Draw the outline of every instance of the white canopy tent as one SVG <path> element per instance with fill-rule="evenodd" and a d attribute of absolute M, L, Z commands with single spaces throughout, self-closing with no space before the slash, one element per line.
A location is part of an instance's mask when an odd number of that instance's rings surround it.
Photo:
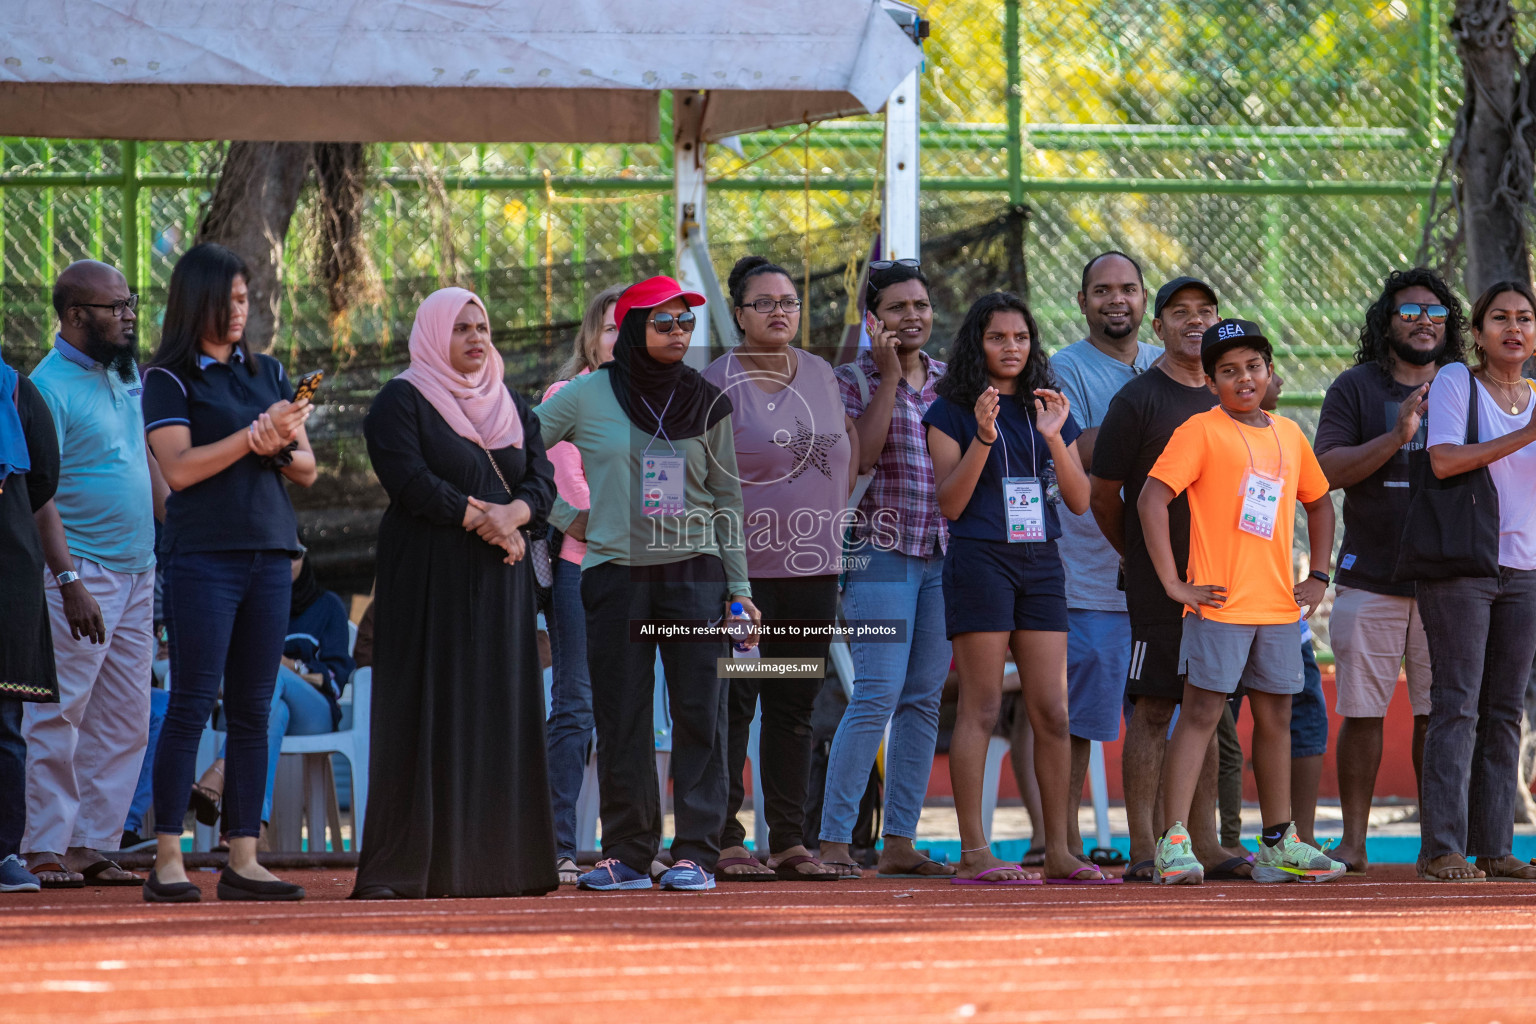
<path fill-rule="evenodd" d="M 241 3 L 228 0 L 0 0 L 0 135 L 187 140 L 635 143 L 659 141 L 659 91 L 673 90 L 678 272 L 687 284 L 719 294 L 708 263 L 704 157 L 708 143 L 755 130 L 882 110 L 891 99 L 890 125 L 902 133 L 887 146 L 887 256 L 917 255 L 917 73 L 922 57 L 914 8 L 897 0 L 344 0 Z"/>
<path fill-rule="evenodd" d="M 413 0 L 241 3 L 224 0 L 0 0 L 0 133 L 58 137 L 328 141 L 656 142 L 659 90 L 710 90 L 704 129 L 706 139 L 843 114 L 875 112 L 921 57 L 919 49 L 876 0 Z"/>

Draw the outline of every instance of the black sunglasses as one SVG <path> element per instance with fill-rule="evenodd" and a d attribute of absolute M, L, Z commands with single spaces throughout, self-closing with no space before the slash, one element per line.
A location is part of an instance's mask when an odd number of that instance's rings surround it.
<path fill-rule="evenodd" d="M 655 329 L 658 334 L 667 335 L 673 333 L 674 325 L 683 333 L 692 333 L 696 327 L 697 319 L 694 313 L 690 311 L 675 316 L 669 313 L 660 313 L 646 321 Z"/>
<path fill-rule="evenodd" d="M 908 258 L 893 260 L 872 260 L 867 264 L 870 271 L 885 271 L 897 266 L 902 266 L 916 269 L 921 267 L 920 261 Z"/>
<path fill-rule="evenodd" d="M 1441 324 L 1445 322 L 1448 316 L 1448 309 L 1445 305 L 1435 304 L 1423 305 L 1416 303 L 1404 303 L 1396 309 L 1397 316 L 1404 322 L 1414 322 L 1422 315 L 1427 315 L 1429 320 L 1433 324 Z"/>

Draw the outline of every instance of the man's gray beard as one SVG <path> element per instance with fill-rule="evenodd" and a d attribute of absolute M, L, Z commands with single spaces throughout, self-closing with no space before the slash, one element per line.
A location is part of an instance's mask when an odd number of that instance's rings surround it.
<path fill-rule="evenodd" d="M 1389 344 L 1396 357 L 1404 363 L 1415 366 L 1424 366 L 1434 362 L 1443 354 L 1445 347 L 1444 341 L 1431 350 L 1425 351 L 1416 349 L 1411 346 L 1401 342 L 1395 337 L 1389 336 Z"/>

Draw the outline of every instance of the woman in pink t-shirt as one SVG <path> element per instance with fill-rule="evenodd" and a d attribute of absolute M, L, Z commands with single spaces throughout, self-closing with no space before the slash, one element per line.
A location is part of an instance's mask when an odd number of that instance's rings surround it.
<path fill-rule="evenodd" d="M 729 278 L 730 300 L 741 337 L 739 345 L 712 363 L 703 374 L 731 400 L 733 432 L 745 511 L 745 541 L 752 593 L 767 626 L 788 621 L 829 626 L 835 618 L 845 512 L 858 455 L 852 423 L 845 412 L 836 378 L 827 360 L 793 344 L 799 332 L 801 303 L 790 275 L 761 257 L 748 256 L 738 261 Z M 717 872 L 718 881 L 836 881 L 839 873 L 810 855 L 802 832 L 811 760 L 811 713 L 823 680 L 800 678 L 730 680 L 727 768 L 730 788 Z M 769 850 L 749 855 L 738 814 L 744 797 L 743 773 L 750 728 L 760 700 L 763 711 L 759 747 L 764 815 L 769 828 Z M 827 659 L 830 637 L 825 633 L 800 641 L 763 636 L 762 658 Z"/>
<path fill-rule="evenodd" d="M 568 441 L 551 446 L 547 454 L 554 467 L 558 498 L 548 520 L 565 534 L 553 566 L 554 576 L 550 605 L 546 612 L 552 656 L 553 681 L 546 742 L 560 884 L 576 884 L 578 873 L 576 862 L 576 803 L 584 776 L 594 724 L 586 645 L 585 614 L 580 591 L 581 563 L 586 553 L 585 530 L 588 516 L 589 492 L 580 452 Z M 614 317 L 615 303 L 624 286 L 614 286 L 598 294 L 590 302 L 570 355 L 543 397 L 546 401 L 575 377 L 588 373 L 610 360 L 618 332 Z"/>

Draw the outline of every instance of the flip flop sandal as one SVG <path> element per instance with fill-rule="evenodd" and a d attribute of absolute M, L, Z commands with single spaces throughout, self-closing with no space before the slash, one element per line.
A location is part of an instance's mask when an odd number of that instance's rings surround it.
<path fill-rule="evenodd" d="M 840 881 L 853 880 L 862 880 L 863 876 L 862 869 L 858 864 L 848 861 L 822 860 L 822 864 L 836 868 L 838 872 L 836 879 Z"/>
<path fill-rule="evenodd" d="M 775 882 L 780 877 L 754 856 L 724 858 L 717 861 L 715 876 L 717 882 Z M 726 867 L 754 866 L 761 871 L 737 872 L 727 872 Z"/>
<path fill-rule="evenodd" d="M 927 880 L 936 879 L 952 878 L 953 876 L 950 872 L 926 873 L 914 869 L 905 872 L 897 873 L 887 873 L 877 872 L 877 879 L 923 879 Z M 947 866 L 931 858 L 926 858 L 915 867 L 919 869 L 931 865 L 942 868 Z"/>
<path fill-rule="evenodd" d="M 1123 881 L 1119 878 L 1106 877 L 1096 866 L 1083 866 L 1064 878 L 1046 877 L 1045 884 L 1070 885 L 1120 885 Z M 1082 877 L 1085 872 L 1092 872 L 1088 877 Z"/>
<path fill-rule="evenodd" d="M 572 858 L 559 858 L 556 866 L 559 885 L 574 885 L 578 883 L 580 871 L 578 866 Z"/>
<path fill-rule="evenodd" d="M 1091 863 L 1103 867 L 1114 867 L 1126 865 L 1128 861 L 1125 855 L 1115 848 L 1095 847 L 1088 852 L 1088 857 Z"/>
<path fill-rule="evenodd" d="M 1478 877 L 1456 878 L 1442 877 L 1426 868 L 1420 867 L 1417 872 L 1421 880 L 1440 883 L 1481 883 L 1487 881 L 1487 877 Z M 1449 866 L 1440 870 L 1450 870 L 1453 866 Z"/>
<path fill-rule="evenodd" d="M 128 871 L 110 859 L 104 858 L 84 867 L 81 872 L 86 883 L 95 886 L 124 886 L 142 887 L 145 879 Z M 110 878 L 102 876 L 114 871 L 119 873 L 118 877 Z"/>
<path fill-rule="evenodd" d="M 1225 860 L 1205 873 L 1204 878 L 1208 881 L 1251 881 L 1251 874 L 1238 874 L 1238 868 L 1249 866 L 1250 862 L 1246 857 L 1232 857 Z"/>
<path fill-rule="evenodd" d="M 1128 867 L 1123 873 L 1121 879 L 1122 883 L 1155 883 L 1155 866 L 1154 861 L 1149 859 L 1138 862 Z M 1143 869 L 1149 873 L 1142 874 Z"/>
<path fill-rule="evenodd" d="M 772 867 L 777 879 L 784 881 L 833 882 L 840 880 L 840 875 L 836 873 L 801 873 L 795 869 L 801 864 L 822 864 L 815 857 L 802 854 L 787 858 Z"/>
<path fill-rule="evenodd" d="M 1490 882 L 1513 883 L 1536 884 L 1536 877 L 1522 877 L 1518 875 L 1506 874 L 1497 874 L 1484 867 L 1486 880 Z M 1517 866 L 1516 870 L 1528 866 L 1523 864 Z"/>
<path fill-rule="evenodd" d="M 1020 862 L 1021 866 L 1026 867 L 1043 867 L 1045 862 L 1046 853 L 1044 848 L 1033 848 L 1027 850 Z"/>
<path fill-rule="evenodd" d="M 85 887 L 84 876 L 76 872 L 72 872 L 65 868 L 61 861 L 56 860 L 41 863 L 27 869 L 38 877 L 41 888 L 46 889 L 73 889 Z M 42 878 L 46 874 L 62 875 L 67 876 L 62 880 Z"/>
<path fill-rule="evenodd" d="M 1015 886 L 1038 885 L 1044 884 L 1037 878 L 1013 879 L 993 879 L 986 877 L 996 872 L 1007 870 L 1022 870 L 1022 865 L 1012 864 L 1003 864 L 980 872 L 971 878 L 952 877 L 949 884 L 956 885 L 981 886 Z"/>

